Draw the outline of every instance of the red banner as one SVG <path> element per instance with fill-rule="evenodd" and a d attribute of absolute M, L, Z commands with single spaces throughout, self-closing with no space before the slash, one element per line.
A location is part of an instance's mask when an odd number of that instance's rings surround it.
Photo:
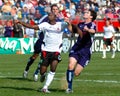
<path fill-rule="evenodd" d="M 105 20 L 97 20 L 95 21 L 97 28 L 97 32 L 103 32 L 103 27 L 105 24 Z M 120 21 L 116 20 L 111 20 L 112 24 L 113 24 L 114 28 L 116 28 L 120 27 Z M 76 20 L 72 20 L 73 25 L 74 24 L 79 24 L 77 23 L 81 22 L 83 21 Z"/>

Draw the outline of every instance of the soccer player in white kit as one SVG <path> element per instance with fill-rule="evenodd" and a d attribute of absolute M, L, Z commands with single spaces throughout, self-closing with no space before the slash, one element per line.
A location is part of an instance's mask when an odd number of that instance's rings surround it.
<path fill-rule="evenodd" d="M 113 44 L 113 40 L 115 39 L 115 31 L 113 25 L 111 23 L 110 18 L 108 18 L 105 23 L 106 23 L 106 26 L 103 27 L 104 32 L 103 41 L 104 41 L 103 46 L 103 58 L 102 56 L 103 59 L 106 58 L 106 50 L 107 46 L 111 46 L 110 47 L 112 51 L 112 55 L 111 58 L 115 58 L 115 52 Z"/>
<path fill-rule="evenodd" d="M 61 57 L 60 55 L 62 47 L 62 42 L 63 30 L 66 26 L 67 27 L 68 24 L 64 22 L 56 22 L 56 20 L 54 18 L 55 14 L 54 16 L 53 13 L 49 13 L 48 15 L 48 19 L 51 21 L 53 19 L 54 22 L 46 22 L 42 23 L 38 25 L 39 27 L 39 29 L 44 30 L 45 34 L 44 32 L 44 37 L 42 47 L 42 52 L 41 57 L 42 63 L 40 67 L 40 72 L 41 76 L 40 80 L 42 83 L 45 79 L 46 74 L 48 66 L 50 65 L 50 71 L 47 75 L 45 84 L 41 90 L 42 92 L 46 93 L 50 93 L 49 89 L 48 91 L 48 86 L 50 85 L 53 80 L 57 66 L 60 61 L 61 61 Z"/>
<path fill-rule="evenodd" d="M 18 21 L 16 22 L 22 24 L 23 26 L 37 30 L 42 30 L 44 32 L 44 36 L 43 43 L 41 47 L 41 58 L 40 73 L 41 77 L 40 80 L 42 83 L 45 79 L 46 76 L 46 80 L 45 84 L 41 90 L 42 92 L 46 93 L 50 93 L 49 89 L 48 91 L 48 86 L 50 85 L 53 80 L 56 70 L 58 64 L 61 60 L 61 56 L 60 56 L 62 49 L 62 40 L 63 32 L 64 28 L 68 27 L 71 32 L 72 29 L 71 24 L 70 24 L 68 19 L 65 19 L 65 21 L 61 22 L 62 21 L 58 22 L 56 20 L 56 15 L 52 12 L 48 14 L 48 20 L 49 20 L 48 22 L 44 22 L 38 25 L 34 25 L 32 26 L 29 24 L 23 23 L 25 22 Z M 47 78 L 46 75 L 47 69 L 50 64 L 50 71 L 47 75 Z"/>

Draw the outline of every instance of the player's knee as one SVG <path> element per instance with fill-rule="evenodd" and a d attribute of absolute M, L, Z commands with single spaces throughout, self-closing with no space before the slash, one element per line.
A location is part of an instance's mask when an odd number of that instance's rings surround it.
<path fill-rule="evenodd" d="M 34 59 L 36 59 L 37 58 L 39 54 L 35 54 L 31 57 Z"/>
<path fill-rule="evenodd" d="M 69 64 L 68 67 L 69 70 L 73 70 L 74 68 L 75 67 L 71 64 Z"/>
<path fill-rule="evenodd" d="M 51 72 L 55 72 L 56 71 L 56 67 L 53 68 L 53 66 L 50 70 Z"/>

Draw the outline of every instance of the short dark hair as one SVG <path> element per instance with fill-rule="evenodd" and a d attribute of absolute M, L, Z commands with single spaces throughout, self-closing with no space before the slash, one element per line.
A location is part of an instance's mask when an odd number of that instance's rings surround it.
<path fill-rule="evenodd" d="M 51 9 L 52 11 L 53 7 L 57 7 L 59 10 L 59 6 L 58 8 L 57 4 L 53 4 L 51 5 Z"/>
<path fill-rule="evenodd" d="M 92 20 L 93 21 L 96 19 L 97 15 L 97 13 L 93 10 L 89 9 L 90 12 L 92 17 L 93 17 Z"/>
<path fill-rule="evenodd" d="M 52 14 L 56 17 L 55 13 L 52 12 L 48 12 L 48 15 Z"/>

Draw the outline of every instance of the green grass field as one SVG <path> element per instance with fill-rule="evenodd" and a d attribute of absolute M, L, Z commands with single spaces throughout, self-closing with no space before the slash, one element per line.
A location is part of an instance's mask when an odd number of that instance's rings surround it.
<path fill-rule="evenodd" d="M 39 58 L 36 60 L 29 70 L 28 79 L 23 79 L 22 76 L 23 71 L 28 59 L 31 54 L 27 55 L 16 55 L 18 54 L 10 55 L 0 55 L 0 96 L 49 96 L 47 95 L 52 96 L 120 96 L 120 52 L 116 53 L 116 57 L 115 59 L 111 59 L 111 54 L 109 53 L 107 53 L 107 58 L 105 59 L 101 59 L 102 54 L 100 53 L 93 53 L 91 60 L 91 61 L 88 66 L 85 67 L 85 68 L 79 77 L 75 77 L 74 79 L 73 86 L 74 93 L 70 94 L 66 94 L 65 92 L 66 84 L 65 77 L 65 73 L 67 68 L 68 62 L 68 54 L 62 54 L 62 61 L 58 66 L 54 81 L 52 83 L 49 88 L 49 89 L 51 92 L 51 94 L 45 94 L 37 91 L 40 87 L 41 89 L 43 85 L 44 84 L 39 82 L 41 81 L 35 82 L 33 80 L 33 74 L 39 60 Z"/>

